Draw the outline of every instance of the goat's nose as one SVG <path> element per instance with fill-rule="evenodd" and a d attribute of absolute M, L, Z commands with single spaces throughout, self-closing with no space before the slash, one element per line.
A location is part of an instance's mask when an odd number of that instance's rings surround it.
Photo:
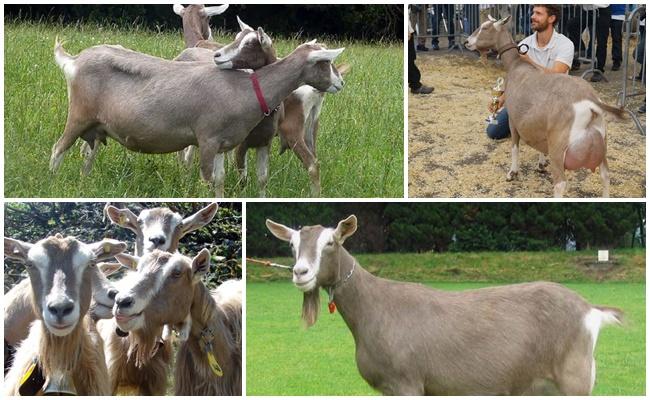
<path fill-rule="evenodd" d="M 121 298 L 116 300 L 116 304 L 121 308 L 128 308 L 132 306 L 134 302 L 134 298 L 131 296 L 127 296 L 123 298 Z"/>
<path fill-rule="evenodd" d="M 67 300 L 63 300 L 56 302 L 57 303 L 52 302 L 47 305 L 47 308 L 50 313 L 58 318 L 62 318 L 68 315 L 73 311 L 74 307 L 74 303 L 69 299 L 65 299 Z"/>
<path fill-rule="evenodd" d="M 219 52 L 216 52 L 214 55 L 214 58 L 219 58 L 223 55 Z"/>
<path fill-rule="evenodd" d="M 150 243 L 151 242 L 156 246 L 164 245 L 166 241 L 165 237 L 161 235 L 156 235 L 158 236 L 153 236 L 149 238 Z"/>
<path fill-rule="evenodd" d="M 297 266 L 299 267 L 294 267 L 293 272 L 295 276 L 299 277 L 304 275 L 308 272 L 308 268 L 307 268 L 303 266 Z"/>
<path fill-rule="evenodd" d="M 109 298 L 109 299 L 114 300 L 118 292 L 116 289 L 110 289 L 107 294 Z"/>

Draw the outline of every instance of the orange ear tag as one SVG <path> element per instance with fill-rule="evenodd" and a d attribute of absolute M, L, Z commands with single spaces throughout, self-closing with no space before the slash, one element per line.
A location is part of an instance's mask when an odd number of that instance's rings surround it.
<path fill-rule="evenodd" d="M 336 306 L 334 302 L 335 301 L 332 301 L 328 303 L 328 305 L 329 313 L 332 314 L 336 311 Z"/>

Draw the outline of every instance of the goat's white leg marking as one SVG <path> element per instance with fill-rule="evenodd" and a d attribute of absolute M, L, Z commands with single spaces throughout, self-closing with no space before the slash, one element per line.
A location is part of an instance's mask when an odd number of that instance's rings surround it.
<path fill-rule="evenodd" d="M 321 191 L 320 179 L 319 168 L 319 163 L 315 159 L 313 164 L 309 166 L 308 171 L 310 178 L 311 193 L 312 197 L 320 197 Z"/>
<path fill-rule="evenodd" d="M 182 150 L 177 153 L 178 161 L 183 165 L 188 168 L 191 167 L 191 166 L 194 156 L 196 149 L 196 147 L 192 145 L 193 146 L 189 146 L 183 150 Z"/>
<path fill-rule="evenodd" d="M 609 171 L 607 162 L 606 158 L 605 160 L 604 158 L 599 167 L 600 171 L 601 179 L 603 187 L 603 192 L 602 197 L 607 198 L 609 197 L 609 190 L 610 184 Z"/>
<path fill-rule="evenodd" d="M 543 153 L 539 153 L 538 163 L 537 170 L 540 172 L 545 172 L 545 168 L 547 163 L 545 156 Z"/>
<path fill-rule="evenodd" d="M 224 163 L 224 153 L 217 153 L 214 158 L 213 165 L 213 171 L 212 176 L 215 189 L 216 197 L 221 199 L 224 195 L 225 170 Z"/>
<path fill-rule="evenodd" d="M 512 161 L 510 170 L 507 175 L 507 181 L 512 181 L 517 174 L 518 172 L 518 164 L 519 146 L 515 143 L 512 148 Z"/>
<path fill-rule="evenodd" d="M 554 197 L 559 198 L 564 197 L 564 193 L 566 192 L 567 185 L 567 181 L 561 181 L 554 186 Z"/>
<path fill-rule="evenodd" d="M 259 197 L 265 197 L 266 193 L 266 187 L 268 182 L 269 162 L 269 147 L 267 146 L 256 148 L 256 153 L 257 159 L 256 163 L 257 169 L 257 175 L 259 187 Z"/>

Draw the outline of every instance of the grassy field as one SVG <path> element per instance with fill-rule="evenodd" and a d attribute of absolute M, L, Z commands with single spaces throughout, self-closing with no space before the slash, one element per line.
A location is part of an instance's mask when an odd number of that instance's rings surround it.
<path fill-rule="evenodd" d="M 168 32 L 160 33 L 134 28 L 124 30 L 109 26 L 83 25 L 67 26 L 5 22 L 5 197 L 213 197 L 213 192 L 200 180 L 198 161 L 188 170 L 178 164 L 175 155 L 147 155 L 130 152 L 112 140 L 100 151 L 92 173 L 87 177 L 80 176 L 82 161 L 79 151 L 80 141 L 68 151 L 60 169 L 55 176 L 48 169 L 51 148 L 63 131 L 67 114 L 66 84 L 62 73 L 53 61 L 52 48 L 57 35 L 66 41 L 65 47 L 72 55 L 96 44 L 120 44 L 128 48 L 169 59 L 177 55 L 184 48 L 180 33 Z M 321 167 L 322 195 L 326 197 L 403 197 L 403 51 L 401 45 L 386 43 L 344 43 L 318 38 L 332 48 L 342 46 L 347 48 L 337 62 L 350 64 L 352 68 L 346 79 L 346 87 L 340 94 L 327 96 L 321 117 L 318 144 L 318 154 Z M 309 178 L 297 157 L 288 152 L 279 156 L 277 139 L 271 153 L 270 178 L 267 197 L 309 197 Z M 245 185 L 237 185 L 238 178 L 233 166 L 227 164 L 226 197 L 256 197 L 258 192 L 255 172 L 255 159 L 253 151 L 249 157 L 249 180 Z M 279 56 L 284 56 L 301 43 L 312 38 L 289 39 L 273 38 Z M 226 44 L 231 39 L 221 34 L 214 39 Z"/>
<path fill-rule="evenodd" d="M 360 264 L 375 275 L 397 280 L 419 282 L 444 290 L 462 290 L 507 283 L 543 280 L 562 282 L 592 303 L 620 307 L 625 311 L 628 319 L 625 327 L 609 327 L 601 332 L 596 353 L 597 365 L 597 381 L 593 394 L 606 395 L 643 395 L 645 390 L 645 252 L 642 248 L 613 251 L 613 269 L 597 271 L 588 266 L 595 257 L 594 251 L 569 252 L 522 252 L 504 253 L 386 254 L 369 254 L 355 255 Z M 291 276 L 288 271 L 263 267 L 247 263 L 247 394 L 253 395 L 372 395 L 377 393 L 365 383 L 356 369 L 353 338 L 339 314 L 328 315 L 325 304 L 327 300 L 323 292 L 321 317 L 314 327 L 305 330 L 300 319 L 302 296 L 290 283 Z M 272 261 L 292 266 L 292 259 L 279 258 Z"/>
<path fill-rule="evenodd" d="M 321 302 L 323 307 L 320 319 L 312 328 L 305 330 L 300 319 L 302 296 L 289 282 L 272 282 L 268 283 L 248 283 L 247 288 L 247 340 L 246 375 L 248 395 L 378 395 L 361 377 L 356 369 L 353 338 L 339 314 L 328 314 L 325 309 L 326 297 L 323 291 Z M 596 351 L 597 377 L 593 395 L 645 395 L 645 285 L 640 283 L 573 283 L 566 285 L 593 303 L 617 306 L 625 310 L 628 320 L 624 327 L 608 327 L 601 331 Z M 444 290 L 466 290 L 490 285 L 473 283 L 431 283 L 427 285 Z"/>

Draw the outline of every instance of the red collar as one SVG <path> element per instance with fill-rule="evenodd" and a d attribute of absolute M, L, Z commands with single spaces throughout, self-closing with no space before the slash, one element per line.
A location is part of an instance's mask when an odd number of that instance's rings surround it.
<path fill-rule="evenodd" d="M 250 76 L 256 96 L 260 105 L 262 111 L 265 116 L 269 116 L 272 112 L 268 106 L 264 98 L 257 76 L 254 71 Z"/>

